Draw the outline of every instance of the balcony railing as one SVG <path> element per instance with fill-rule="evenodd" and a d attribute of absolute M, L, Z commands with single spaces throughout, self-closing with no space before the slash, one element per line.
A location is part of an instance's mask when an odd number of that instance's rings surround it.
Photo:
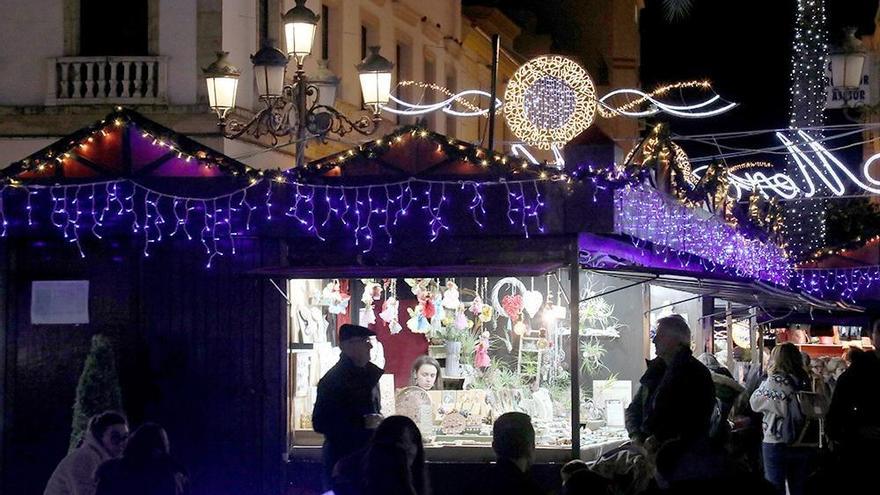
<path fill-rule="evenodd" d="M 156 56 L 115 56 L 113 57 L 62 57 L 49 59 L 47 105 L 94 104 L 166 104 L 167 74 L 166 57 Z"/>

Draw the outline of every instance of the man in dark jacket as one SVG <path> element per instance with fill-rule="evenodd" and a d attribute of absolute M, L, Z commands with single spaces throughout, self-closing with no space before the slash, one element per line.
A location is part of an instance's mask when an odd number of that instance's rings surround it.
<path fill-rule="evenodd" d="M 324 487 L 329 489 L 331 473 L 336 462 L 343 457 L 365 446 L 374 430 L 381 421 L 380 406 L 379 380 L 384 371 L 370 362 L 370 351 L 373 347 L 368 337 L 376 335 L 367 328 L 349 324 L 340 326 L 339 341 L 342 354 L 337 364 L 333 366 L 319 382 L 313 416 L 314 429 L 325 436 L 323 448 Z"/>
<path fill-rule="evenodd" d="M 644 445 L 650 451 L 657 453 L 657 465 L 659 473 L 670 482 L 680 479 L 691 479 L 695 476 L 711 475 L 708 469 L 703 473 L 699 472 L 702 468 L 684 458 L 698 454 L 708 454 L 710 424 L 715 405 L 715 389 L 709 370 L 694 357 L 690 348 L 690 330 L 685 320 L 679 314 L 659 319 L 654 343 L 658 357 L 648 363 L 648 368 L 640 381 L 640 388 L 626 412 L 626 424 L 630 437 L 635 443 Z M 708 462 L 708 456 L 702 456 Z"/>

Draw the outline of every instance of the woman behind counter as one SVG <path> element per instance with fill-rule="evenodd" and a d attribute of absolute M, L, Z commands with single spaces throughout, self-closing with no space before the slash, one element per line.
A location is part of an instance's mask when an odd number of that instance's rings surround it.
<path fill-rule="evenodd" d="M 421 355 L 413 363 L 411 370 L 411 376 L 410 385 L 419 387 L 425 390 L 442 390 L 443 386 L 441 374 L 441 368 L 439 362 L 435 359 L 426 355 Z"/>

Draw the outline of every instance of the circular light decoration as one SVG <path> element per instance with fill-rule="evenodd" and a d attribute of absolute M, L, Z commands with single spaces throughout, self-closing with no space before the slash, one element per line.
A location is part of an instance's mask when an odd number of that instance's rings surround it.
<path fill-rule="evenodd" d="M 539 149 L 549 150 L 553 146 L 560 147 L 585 130 L 591 125 L 595 117 L 597 106 L 595 86 L 587 71 L 571 59 L 560 56 L 542 56 L 532 59 L 519 67 L 507 85 L 504 104 L 507 123 L 513 133 L 524 142 Z"/>

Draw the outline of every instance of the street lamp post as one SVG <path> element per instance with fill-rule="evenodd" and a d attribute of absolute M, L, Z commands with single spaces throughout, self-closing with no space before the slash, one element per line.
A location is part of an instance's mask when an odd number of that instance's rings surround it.
<path fill-rule="evenodd" d="M 862 42 L 855 36 L 856 28 L 850 27 L 844 29 L 844 38 L 838 48 L 830 53 L 831 77 L 832 92 L 839 92 L 843 101 L 843 114 L 846 119 L 855 123 L 861 123 L 860 109 L 856 109 L 855 115 L 850 114 L 853 110 L 851 103 L 852 99 L 860 100 L 858 92 L 862 83 L 862 75 L 866 55 Z"/>
<path fill-rule="evenodd" d="M 218 125 L 226 139 L 236 139 L 247 133 L 254 137 L 270 136 L 274 146 L 282 136 L 296 142 L 296 165 L 303 166 L 305 142 L 312 137 L 324 138 L 329 132 L 341 136 L 351 132 L 369 135 L 375 132 L 380 121 L 381 106 L 388 102 L 393 64 L 379 54 L 379 47 L 370 47 L 370 54 L 357 66 L 365 106 L 372 110 L 371 115 L 351 120 L 333 107 L 337 80 L 327 70 L 315 80 L 308 78 L 303 69 L 304 61 L 311 53 L 319 16 L 305 6 L 305 0 L 296 0 L 296 5 L 282 17 L 283 21 L 287 54 L 267 44 L 251 57 L 254 68 L 258 97 L 264 106 L 246 123 L 227 116 L 235 106 L 235 98 L 240 72 L 226 60 L 227 52 L 218 52 L 218 59 L 203 70 L 208 88 L 209 105 L 218 117 Z M 296 68 L 290 86 L 284 83 L 287 66 L 291 58 L 296 62 Z M 322 97 L 321 90 L 331 93 Z"/>
<path fill-rule="evenodd" d="M 855 37 L 856 27 L 845 28 L 844 40 L 839 49 L 831 53 L 831 61 L 832 83 L 833 87 L 839 87 L 845 90 L 857 90 L 861 85 L 861 81 L 865 58 L 865 51 L 861 41 Z"/>

